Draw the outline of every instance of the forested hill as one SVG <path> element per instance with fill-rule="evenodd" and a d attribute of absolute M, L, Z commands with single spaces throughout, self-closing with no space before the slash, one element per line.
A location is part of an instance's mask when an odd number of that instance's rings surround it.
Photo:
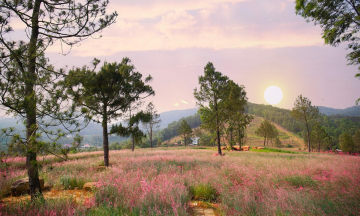
<path fill-rule="evenodd" d="M 304 130 L 303 125 L 298 122 L 290 116 L 290 110 L 274 107 L 270 105 L 263 105 L 248 103 L 247 110 L 249 114 L 254 114 L 269 120 L 281 126 L 290 131 L 299 135 L 302 135 Z M 332 116 L 321 115 L 318 120 L 320 124 L 324 127 L 327 134 L 332 138 L 333 142 L 333 146 L 338 145 L 339 141 L 339 137 L 342 133 L 346 132 L 352 135 L 354 135 L 356 131 L 360 130 L 360 116 L 352 116 L 330 115 Z"/>
<path fill-rule="evenodd" d="M 328 116 L 333 115 L 353 116 L 360 116 L 360 106 L 355 106 L 344 109 L 337 109 L 326 107 L 320 106 L 318 107 L 320 112 L 321 113 Z"/>

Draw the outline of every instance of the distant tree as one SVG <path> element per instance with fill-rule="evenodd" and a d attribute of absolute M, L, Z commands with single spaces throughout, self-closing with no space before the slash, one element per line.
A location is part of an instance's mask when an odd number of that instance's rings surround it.
<path fill-rule="evenodd" d="M 97 0 L 76 2 L 65 0 L 50 1 L 38 0 L 0 0 L 0 95 L 0 102 L 8 111 L 24 120 L 26 128 L 26 137 L 19 136 L 18 142 L 21 142 L 26 154 L 26 165 L 28 174 L 31 199 L 33 202 L 38 195 L 42 197 L 38 169 L 37 154 L 45 143 L 40 140 L 41 133 L 45 133 L 51 138 L 63 136 L 63 132 L 56 133 L 48 128 L 65 124 L 66 120 L 73 119 L 74 112 L 67 113 L 63 112 L 62 99 L 67 98 L 63 94 L 63 89 L 57 84 L 66 74 L 64 70 L 56 70 L 45 56 L 46 49 L 57 41 L 63 45 L 73 46 L 114 23 L 117 16 L 116 12 L 107 16 L 106 11 L 109 2 Z M 15 22 L 19 26 L 24 26 L 23 30 L 17 30 L 13 33 Z"/>
<path fill-rule="evenodd" d="M 271 124 L 271 130 L 270 130 L 268 135 L 268 139 L 267 142 L 270 138 L 272 144 L 273 144 L 273 140 L 276 140 L 277 137 L 278 139 L 279 133 L 275 125 L 273 124 Z"/>
<path fill-rule="evenodd" d="M 186 119 L 183 119 L 179 127 L 178 132 L 183 138 L 185 143 L 185 148 L 187 144 L 187 139 L 191 136 L 193 132 L 191 128 L 185 120 Z"/>
<path fill-rule="evenodd" d="M 151 116 L 148 112 L 147 115 L 143 115 L 144 119 L 139 119 L 139 121 L 132 121 L 136 114 L 133 113 L 136 113 L 143 114 L 143 112 L 141 108 L 144 102 L 140 100 L 136 101 L 133 101 L 128 107 L 127 110 L 124 114 L 123 118 L 128 125 L 128 128 L 125 130 L 120 129 L 120 132 L 117 125 L 112 127 L 112 129 L 111 133 L 116 133 L 121 136 L 129 136 L 131 137 L 132 147 L 132 151 L 136 150 L 135 149 L 135 143 L 138 144 L 142 143 L 143 138 L 147 137 L 146 136 L 139 128 L 139 124 L 142 120 L 143 124 L 150 120 Z"/>
<path fill-rule="evenodd" d="M 314 21 L 315 25 L 319 24 L 323 31 L 322 37 L 324 38 L 326 44 L 334 46 L 338 46 L 341 42 L 345 42 L 350 50 L 353 50 L 347 56 L 350 65 L 360 65 L 360 40 L 359 36 L 360 24 L 360 2 L 357 0 L 296 0 L 296 14 L 300 15 L 308 20 Z M 355 76 L 360 78 L 360 72 Z M 360 100 L 360 97 L 357 101 L 357 104 Z M 358 68 L 360 71 L 360 66 Z"/>
<path fill-rule="evenodd" d="M 312 129 L 311 136 L 313 138 L 312 140 L 318 144 L 318 152 L 320 152 L 321 146 L 323 144 L 326 142 L 327 136 L 324 126 L 323 128 L 319 123 L 315 123 Z"/>
<path fill-rule="evenodd" d="M 201 116 L 202 123 L 201 128 L 213 130 L 216 132 L 216 136 L 219 156 L 223 154 L 221 152 L 220 135 L 220 127 L 226 122 L 225 113 L 224 113 L 227 108 L 226 105 L 225 100 L 228 96 L 229 92 L 229 78 L 223 75 L 219 72 L 217 72 L 215 68 L 211 62 L 208 62 L 204 69 L 204 75 L 199 77 L 200 90 L 194 89 L 194 96 L 197 100 L 197 104 L 199 108 L 198 112 Z"/>
<path fill-rule="evenodd" d="M 299 95 L 295 102 L 293 107 L 290 113 L 292 117 L 302 122 L 305 126 L 307 133 L 308 147 L 308 151 L 310 154 L 310 146 L 311 148 L 310 141 L 310 132 L 311 122 L 317 118 L 319 114 L 319 111 L 317 107 L 311 105 L 311 101 L 307 98 L 302 96 L 303 95 Z"/>
<path fill-rule="evenodd" d="M 158 139 L 157 142 L 157 146 L 160 147 L 162 143 L 161 139 Z"/>
<path fill-rule="evenodd" d="M 148 135 L 150 139 L 150 147 L 153 148 L 153 133 L 157 132 L 159 130 L 161 121 L 160 116 L 157 112 L 157 111 L 153 103 L 151 102 L 147 105 L 146 110 L 146 111 L 149 115 L 150 113 L 151 118 L 149 122 L 143 124 L 146 129 Z"/>
<path fill-rule="evenodd" d="M 280 137 L 276 137 L 275 140 L 275 147 L 279 147 L 278 148 L 282 147 L 282 143 L 280 139 L 278 138 Z"/>
<path fill-rule="evenodd" d="M 150 76 L 143 81 L 142 80 L 142 74 L 136 71 L 129 58 L 123 58 L 122 63 L 109 63 L 105 62 L 98 73 L 85 66 L 82 68 L 78 68 L 71 70 L 68 77 L 66 77 L 65 82 L 69 87 L 67 92 L 73 99 L 76 106 L 81 107 L 83 113 L 87 113 L 94 121 L 102 124 L 103 132 L 104 165 L 109 167 L 108 124 L 112 119 L 114 120 L 123 116 L 126 111 L 128 110 L 132 103 L 150 95 L 154 95 L 154 92 L 150 86 L 145 84 L 151 80 Z M 112 127 L 111 133 L 117 133 L 129 135 L 129 128 L 124 127 L 120 124 L 119 126 L 116 125 Z M 147 117 L 142 111 L 131 118 L 130 125 L 136 124 L 143 119 Z M 96 59 L 95 64 L 100 63 Z"/>
<path fill-rule="evenodd" d="M 358 152 L 359 154 L 360 150 L 360 130 L 358 130 L 353 137 L 353 139 L 355 147 L 355 152 Z"/>
<path fill-rule="evenodd" d="M 349 133 L 344 133 L 339 136 L 340 143 L 340 147 L 343 152 L 346 152 L 351 154 L 356 152 L 356 149 L 354 141 Z"/>
<path fill-rule="evenodd" d="M 260 125 L 255 132 L 256 135 L 264 138 L 264 147 L 265 145 L 267 140 L 275 134 L 273 125 L 269 121 L 265 119 Z M 275 129 L 276 131 L 276 128 Z"/>

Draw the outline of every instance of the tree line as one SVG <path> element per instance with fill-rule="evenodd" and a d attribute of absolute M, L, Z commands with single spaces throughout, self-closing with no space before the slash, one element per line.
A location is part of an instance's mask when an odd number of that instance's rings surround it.
<path fill-rule="evenodd" d="M 270 105 L 263 105 L 248 103 L 247 112 L 262 117 L 267 121 L 273 122 L 298 135 L 300 137 L 307 143 L 307 149 L 309 150 L 320 151 L 342 149 L 348 152 L 346 147 L 344 147 L 343 137 L 345 136 L 349 141 L 349 136 L 354 141 L 354 145 L 360 145 L 357 141 L 356 135 L 360 129 L 360 117 L 335 115 L 327 116 L 319 113 L 317 107 L 312 106 L 310 101 L 307 98 L 300 95 L 296 100 L 293 110 L 290 110 L 274 107 Z M 307 122 L 303 121 L 305 116 L 307 116 Z M 263 126 L 264 122 L 263 122 L 261 128 L 272 128 Z"/>

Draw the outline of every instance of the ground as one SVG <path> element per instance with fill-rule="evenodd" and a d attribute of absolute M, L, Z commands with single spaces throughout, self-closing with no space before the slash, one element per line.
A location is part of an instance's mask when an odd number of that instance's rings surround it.
<path fill-rule="evenodd" d="M 42 167 L 40 174 L 45 180 L 45 184 L 52 184 L 54 191 L 61 191 L 66 194 L 65 188 L 72 189 L 80 189 L 84 182 L 97 182 L 97 189 L 93 191 L 91 196 L 84 195 L 82 201 L 71 196 L 64 196 L 60 199 L 46 199 L 46 204 L 39 203 L 31 205 L 26 201 L 15 203 L 6 202 L 8 198 L 4 198 L 0 204 L 0 215 L 61 215 L 179 215 L 202 215 L 206 210 L 195 210 L 192 202 L 199 201 L 209 204 L 207 212 L 213 211 L 214 215 L 358 215 L 360 211 L 360 156 L 335 155 L 318 153 L 302 154 L 247 152 L 225 152 L 225 156 L 212 156 L 216 149 L 165 148 L 163 149 L 136 149 L 134 153 L 129 150 L 111 151 L 110 156 L 111 167 L 103 171 L 95 169 L 103 159 L 101 152 L 76 155 L 72 155 L 72 160 L 68 162 L 50 162 Z M 5 178 L 1 176 L 0 183 L 2 190 L 13 181 L 26 175 L 25 169 L 13 167 Z"/>

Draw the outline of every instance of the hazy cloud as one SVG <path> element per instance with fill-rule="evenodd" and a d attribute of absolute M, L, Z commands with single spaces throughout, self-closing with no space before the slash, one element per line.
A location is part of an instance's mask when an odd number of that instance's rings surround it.
<path fill-rule="evenodd" d="M 179 103 L 175 103 L 173 104 L 175 107 L 179 106 Z"/>
<path fill-rule="evenodd" d="M 217 50 L 247 48 L 253 47 L 267 49 L 290 47 L 318 46 L 324 43 L 320 35 L 321 31 L 320 27 L 311 25 L 305 22 L 303 18 L 295 14 L 294 3 L 286 0 L 275 0 L 270 2 L 266 0 L 249 1 L 235 0 L 202 0 L 194 2 L 189 0 L 181 1 L 170 0 L 142 1 L 137 0 L 132 3 L 121 1 L 117 3 L 111 3 L 114 9 L 118 11 L 119 16 L 115 24 L 106 29 L 102 32 L 103 38 L 96 40 L 87 40 L 82 42 L 81 46 L 73 47 L 73 53 L 78 56 L 109 56 L 122 51 L 175 50 L 189 48 L 200 48 Z M 50 47 L 49 51 L 57 52 L 61 50 L 60 43 L 55 46 Z"/>
<path fill-rule="evenodd" d="M 188 104 L 188 102 L 184 100 L 181 100 L 182 103 L 187 104 Z"/>

